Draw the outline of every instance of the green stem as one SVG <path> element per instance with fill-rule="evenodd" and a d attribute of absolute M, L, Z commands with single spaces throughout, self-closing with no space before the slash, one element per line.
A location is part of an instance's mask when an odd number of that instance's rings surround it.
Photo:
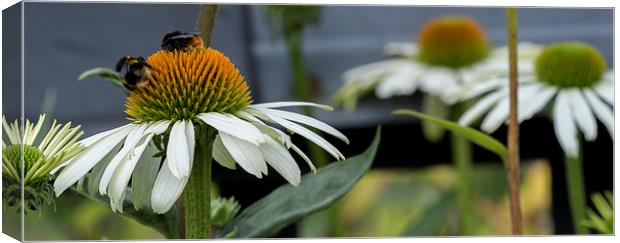
<path fill-rule="evenodd" d="M 473 212 L 471 200 L 471 178 L 473 159 L 472 146 L 471 142 L 464 137 L 451 133 L 451 145 L 453 162 L 457 170 L 457 196 L 460 232 L 463 235 L 470 235 L 474 234 L 473 229 Z M 464 104 L 456 104 L 453 108 L 453 118 L 460 116 L 465 107 Z"/>
<path fill-rule="evenodd" d="M 203 41 L 205 47 L 210 47 L 216 18 L 218 10 L 218 5 L 210 4 L 205 4 L 200 6 L 200 11 L 198 19 L 197 27 Z"/>
<path fill-rule="evenodd" d="M 573 158 L 569 156 L 565 156 L 565 160 L 566 174 L 569 198 L 569 200 L 575 233 L 580 234 L 585 234 L 589 233 L 587 228 L 581 224 L 585 219 L 586 204 L 586 200 L 582 168 L 582 161 L 580 157 Z"/>
<path fill-rule="evenodd" d="M 510 210 L 512 229 L 513 235 L 519 235 L 523 234 L 523 223 L 520 199 L 520 167 L 519 144 L 518 100 L 518 75 L 517 50 L 518 32 L 517 11 L 514 7 L 506 10 L 508 35 L 509 61 L 510 94 L 508 136 L 508 159 L 505 165 L 507 175 L 510 204 Z"/>
<path fill-rule="evenodd" d="M 210 235 L 211 223 L 210 219 L 211 179 L 212 147 L 215 135 L 215 131 L 202 124 L 195 126 L 196 134 L 195 132 L 196 141 L 193 166 L 189 179 L 183 194 L 183 200 L 185 224 L 185 229 L 186 239 L 208 239 L 212 236 Z"/>

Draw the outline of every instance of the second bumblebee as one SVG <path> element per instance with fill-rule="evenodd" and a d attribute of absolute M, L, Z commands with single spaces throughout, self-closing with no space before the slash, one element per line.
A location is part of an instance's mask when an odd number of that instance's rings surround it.
<path fill-rule="evenodd" d="M 120 58 L 116 65 L 116 70 L 123 79 L 123 83 L 124 87 L 131 91 L 135 90 L 135 89 L 144 87 L 148 84 L 148 80 L 151 74 L 152 67 L 149 65 L 143 57 L 124 56 Z"/>
<path fill-rule="evenodd" d="M 192 49 L 196 49 L 203 48 L 204 43 L 202 39 L 199 34 L 195 33 L 182 32 L 177 30 L 177 31 L 172 32 L 165 35 L 161 43 L 161 49 L 168 51 L 187 51 Z"/>

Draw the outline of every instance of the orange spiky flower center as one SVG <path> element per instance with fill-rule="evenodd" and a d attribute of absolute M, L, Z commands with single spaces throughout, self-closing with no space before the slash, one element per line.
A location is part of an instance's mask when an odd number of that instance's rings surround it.
<path fill-rule="evenodd" d="M 489 51 L 489 47 L 486 36 L 483 29 L 473 18 L 451 16 L 453 17 L 442 17 L 434 19 L 427 23 L 422 29 L 418 37 L 418 42 L 420 51 L 418 59 L 430 65 L 442 66 L 450 68 L 458 68 L 474 64 L 487 56 Z"/>
<path fill-rule="evenodd" d="M 125 106 L 125 110 L 132 120 L 140 122 L 148 122 L 164 120 L 190 120 L 200 113 L 211 112 L 234 113 L 249 105 L 252 101 L 249 88 L 243 77 L 230 59 L 215 49 L 209 48 L 200 48 L 187 51 L 159 51 L 149 57 L 147 61 L 152 68 L 151 74 L 148 80 L 148 85 L 135 90 L 128 95 Z"/>

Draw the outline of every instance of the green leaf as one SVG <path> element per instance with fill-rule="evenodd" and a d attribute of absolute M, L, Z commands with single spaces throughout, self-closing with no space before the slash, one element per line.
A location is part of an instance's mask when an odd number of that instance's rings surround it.
<path fill-rule="evenodd" d="M 456 134 L 464 137 L 468 139 L 474 143 L 490 151 L 495 153 L 502 158 L 503 161 L 505 161 L 507 157 L 507 148 L 500 142 L 488 135 L 484 133 L 468 127 L 465 127 L 453 122 L 438 118 L 422 113 L 415 111 L 407 109 L 400 109 L 393 112 L 393 114 L 398 115 L 409 115 L 421 119 L 432 122 Z"/>
<path fill-rule="evenodd" d="M 149 209 L 135 210 L 133 206 L 132 195 L 131 190 L 127 189 L 126 196 L 123 205 L 123 213 L 118 213 L 120 214 L 136 220 L 142 224 L 153 228 L 157 230 L 169 239 L 179 239 L 179 233 L 178 235 L 179 216 L 178 211 L 176 207 L 172 207 L 166 214 L 155 214 Z M 106 196 L 98 194 L 90 194 L 86 192 L 85 188 L 71 188 L 76 192 L 81 195 L 88 198 L 108 205 L 108 209 L 110 199 Z M 86 185 L 89 183 L 84 183 L 82 184 Z"/>
<path fill-rule="evenodd" d="M 95 68 L 88 70 L 84 71 L 78 78 L 78 80 L 82 80 L 86 78 L 95 76 L 100 77 L 121 88 L 125 91 L 127 91 L 123 84 L 123 78 L 115 71 L 107 68 L 103 68 L 99 67 L 101 68 Z"/>
<path fill-rule="evenodd" d="M 370 167 L 374 159 L 380 140 L 380 128 L 378 128 L 374 140 L 368 149 L 363 153 L 340 162 L 334 162 L 318 170 L 316 174 L 307 174 L 303 176 L 301 184 L 297 187 L 288 184 L 281 186 L 263 198 L 246 208 L 219 233 L 220 237 L 236 230 L 235 238 L 251 238 L 272 236 L 287 225 L 297 222 L 304 217 L 327 207 L 335 202 L 351 189 Z"/>

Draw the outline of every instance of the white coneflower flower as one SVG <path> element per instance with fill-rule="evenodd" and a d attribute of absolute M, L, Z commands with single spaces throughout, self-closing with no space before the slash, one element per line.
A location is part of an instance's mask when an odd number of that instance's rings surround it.
<path fill-rule="evenodd" d="M 418 89 L 431 95 L 441 98 L 445 104 L 452 104 L 457 101 L 456 94 L 465 83 L 473 82 L 493 78 L 508 72 L 507 47 L 490 50 L 484 30 L 474 19 L 467 17 L 441 17 L 429 21 L 422 29 L 418 36 L 417 43 L 390 43 L 385 46 L 385 53 L 399 57 L 351 68 L 342 74 L 344 84 L 333 97 L 334 102 L 341 104 L 348 110 L 354 109 L 358 98 L 373 90 L 378 98 L 383 99 L 401 95 L 411 95 Z M 520 43 L 519 52 L 520 59 L 527 59 L 533 55 L 530 54 L 539 50 L 539 46 L 528 43 Z"/>
<path fill-rule="evenodd" d="M 597 130 L 596 117 L 602 122 L 613 137 L 613 114 L 612 110 L 614 90 L 613 71 L 606 71 L 606 65 L 603 56 L 594 48 L 587 44 L 576 42 L 563 42 L 547 46 L 534 61 L 535 71 L 534 75 L 520 75 L 518 84 L 519 104 L 518 118 L 519 122 L 529 119 L 549 105 L 552 110 L 553 121 L 556 135 L 559 142 L 566 154 L 572 157 L 577 157 L 579 144 L 577 128 L 582 131 L 586 140 L 591 141 L 597 137 Z M 492 80 L 473 85 L 463 91 L 464 98 L 469 98 L 487 94 L 459 118 L 459 124 L 468 125 L 472 123 L 492 108 L 483 120 L 481 126 L 482 130 L 491 133 L 507 120 L 509 114 L 508 77 L 501 79 Z"/>
<path fill-rule="evenodd" d="M 91 177 L 99 180 L 99 193 L 109 195 L 112 209 L 122 212 L 122 204 L 130 179 L 134 198 L 134 207 L 141 208 L 149 194 L 152 210 L 157 213 L 165 213 L 172 207 L 183 191 L 193 166 L 195 139 L 194 128 L 197 123 L 203 123 L 218 131 L 213 146 L 213 158 L 223 166 L 234 169 L 236 163 L 247 172 L 259 178 L 267 174 L 267 165 L 271 166 L 291 184 L 296 185 L 300 183 L 300 169 L 287 149 L 292 149 L 304 159 L 314 172 L 314 167 L 306 155 L 292 143 L 288 135 L 267 123 L 277 124 L 314 142 L 339 160 L 345 158 L 335 147 L 303 125 L 315 128 L 335 136 L 348 143 L 347 138 L 335 129 L 316 119 L 276 108 L 295 106 L 312 106 L 331 111 L 329 106 L 300 102 L 278 102 L 252 105 L 249 89 L 239 71 L 226 56 L 211 48 L 202 48 L 183 52 L 158 51 L 146 60 L 153 69 L 148 85 L 130 92 L 126 102 L 126 112 L 134 122 L 115 129 L 97 134 L 81 142 L 88 146 L 85 152 L 68 163 L 54 183 L 56 194 L 60 194 L 90 171 L 97 172 Z M 153 156 L 159 151 L 165 151 L 165 159 L 160 167 L 161 158 Z"/>
<path fill-rule="evenodd" d="M 71 122 L 64 125 L 53 122 L 46 134 L 40 134 L 45 122 L 45 114 L 41 114 L 35 125 L 26 119 L 23 134 L 17 120 L 9 124 L 3 116 L 2 127 L 6 137 L 3 136 L 2 159 L 3 196 L 9 205 L 15 205 L 20 206 L 22 183 L 24 192 L 24 205 L 27 211 L 37 211 L 43 204 L 54 205 L 50 172 L 56 167 L 80 153 L 84 148 L 76 142 L 83 133 L 79 126 L 71 128 Z"/>

